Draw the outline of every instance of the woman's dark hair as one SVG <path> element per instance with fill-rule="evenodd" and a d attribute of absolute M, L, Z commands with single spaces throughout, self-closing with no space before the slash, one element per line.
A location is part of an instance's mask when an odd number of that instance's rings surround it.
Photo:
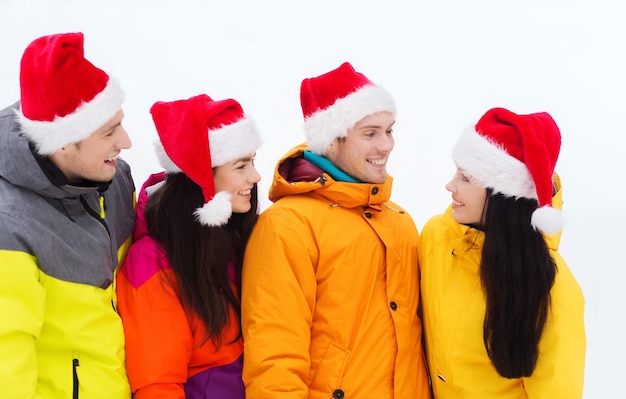
<path fill-rule="evenodd" d="M 493 194 L 493 189 L 487 189 L 487 199 L 483 229 L 485 237 L 480 268 L 480 275 L 486 299 L 486 310 L 483 328 L 483 338 L 488 355 L 499 374 L 507 378 L 517 378 L 530 376 L 534 371 L 539 353 L 538 346 L 548 316 L 550 305 L 550 292 L 554 282 L 556 273 L 556 265 L 550 254 L 544 236 L 531 226 L 531 215 L 537 207 L 537 200 L 521 198 L 516 199 L 499 194 Z"/>
<path fill-rule="evenodd" d="M 201 188 L 184 174 L 178 173 L 168 175 L 163 186 L 149 197 L 145 210 L 148 232 L 155 241 L 162 245 L 165 250 L 176 280 L 175 291 L 187 312 L 193 311 L 206 327 L 208 336 L 218 348 L 222 343 L 222 329 L 230 322 L 237 322 L 239 326 L 239 334 L 235 340 L 241 336 L 240 316 L 241 312 L 238 296 L 231 288 L 229 273 L 229 265 L 233 262 L 237 279 L 237 292 L 240 292 L 241 284 L 238 277 L 241 273 L 243 252 L 252 228 L 258 217 L 257 184 L 252 189 L 251 209 L 245 213 L 233 213 L 226 225 L 215 227 L 205 226 L 195 220 L 194 211 L 203 205 L 204 199 Z M 229 307 L 234 309 L 238 317 L 235 321 L 229 319 Z"/>

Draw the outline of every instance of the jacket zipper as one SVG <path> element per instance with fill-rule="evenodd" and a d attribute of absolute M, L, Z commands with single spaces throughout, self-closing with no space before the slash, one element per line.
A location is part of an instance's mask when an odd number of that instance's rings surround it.
<path fill-rule="evenodd" d="M 79 365 L 79 360 L 75 358 L 74 360 L 73 358 L 73 368 L 72 373 L 73 371 L 73 399 L 78 399 L 79 395 L 78 392 L 79 386 L 79 382 L 77 372 L 77 368 L 80 364 Z"/>
<path fill-rule="evenodd" d="M 91 208 L 87 202 L 87 200 L 81 194 L 80 199 L 80 201 L 83 206 L 84 209 L 93 217 L 100 222 L 106 230 L 110 238 L 110 232 L 108 226 L 105 221 L 103 217 L 101 217 L 100 213 L 97 212 Z"/>

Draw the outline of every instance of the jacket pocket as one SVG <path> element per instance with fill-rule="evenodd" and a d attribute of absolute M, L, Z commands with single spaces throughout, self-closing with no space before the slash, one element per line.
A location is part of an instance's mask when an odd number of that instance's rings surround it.
<path fill-rule="evenodd" d="M 345 348 L 334 343 L 330 342 L 322 358 L 319 363 L 311 384 L 311 388 L 315 390 L 326 391 L 332 392 L 339 387 L 349 358 L 351 353 L 349 349 Z"/>

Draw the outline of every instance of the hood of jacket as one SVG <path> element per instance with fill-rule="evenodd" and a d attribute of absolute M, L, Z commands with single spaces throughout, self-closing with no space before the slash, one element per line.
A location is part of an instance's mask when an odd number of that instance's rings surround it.
<path fill-rule="evenodd" d="M 161 172 L 150 175 L 143 185 L 138 195 L 136 207 L 136 222 L 132 240 L 137 241 L 148 234 L 147 222 L 144 213 L 150 194 L 161 186 L 165 182 L 166 176 L 166 172 Z"/>
<path fill-rule="evenodd" d="M 552 199 L 552 208 L 562 210 L 562 185 L 560 177 L 556 172 L 553 176 L 553 181 L 554 193 Z M 558 250 L 559 248 L 562 230 L 558 232 L 550 235 L 545 235 L 546 241 L 550 249 L 554 250 Z"/>
<path fill-rule="evenodd" d="M 88 191 L 99 189 L 98 183 L 91 186 L 54 185 L 45 174 L 31 149 L 28 138 L 22 132 L 15 113 L 19 106 L 18 102 L 0 111 L 0 177 L 17 187 L 21 187 L 44 197 L 55 199 L 74 198 Z"/>
<path fill-rule="evenodd" d="M 291 149 L 279 160 L 274 171 L 273 181 L 269 190 L 269 198 L 273 203 L 286 196 L 313 193 L 325 198 L 333 206 L 341 206 L 347 208 L 353 208 L 361 206 L 376 208 L 390 199 L 393 179 L 389 174 L 385 183 L 354 183 L 337 181 L 321 169 L 304 159 L 304 151 L 309 149 L 306 144 L 300 144 Z"/>

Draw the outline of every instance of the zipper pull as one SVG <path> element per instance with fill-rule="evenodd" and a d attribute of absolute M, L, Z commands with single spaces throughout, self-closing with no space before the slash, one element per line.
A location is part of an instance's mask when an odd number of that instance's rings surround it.
<path fill-rule="evenodd" d="M 105 218 L 105 202 L 103 193 L 100 193 L 99 199 L 100 211 L 100 218 L 103 219 Z"/>

